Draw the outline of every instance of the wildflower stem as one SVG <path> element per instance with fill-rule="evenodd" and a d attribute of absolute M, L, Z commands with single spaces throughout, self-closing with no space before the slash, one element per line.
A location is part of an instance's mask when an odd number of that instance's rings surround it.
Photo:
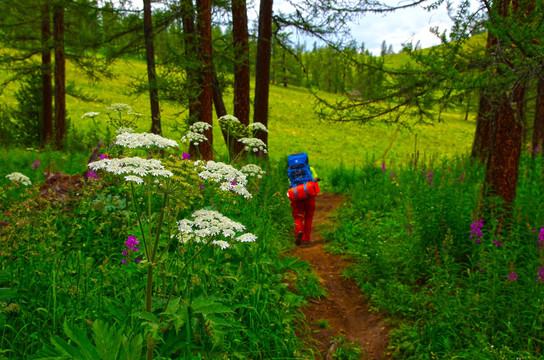
<path fill-rule="evenodd" d="M 136 197 L 133 183 L 131 181 L 130 186 L 131 184 L 131 190 L 133 201 L 134 210 L 136 213 L 138 219 L 138 223 L 144 244 L 146 259 L 150 260 L 150 253 L 149 255 L 148 245 L 146 241 L 145 233 L 143 229 L 141 221 L 140 212 L 138 208 L 138 205 L 136 201 Z"/>

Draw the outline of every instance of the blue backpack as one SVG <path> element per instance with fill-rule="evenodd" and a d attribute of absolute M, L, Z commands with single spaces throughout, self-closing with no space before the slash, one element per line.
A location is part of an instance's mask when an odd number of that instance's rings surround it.
<path fill-rule="evenodd" d="M 298 185 L 303 184 L 309 181 L 314 181 L 309 164 L 308 159 L 308 155 L 305 153 L 298 153 L 296 154 L 292 154 L 288 156 L 288 168 L 287 173 L 289 177 L 290 181 L 290 186 L 293 187 Z"/>

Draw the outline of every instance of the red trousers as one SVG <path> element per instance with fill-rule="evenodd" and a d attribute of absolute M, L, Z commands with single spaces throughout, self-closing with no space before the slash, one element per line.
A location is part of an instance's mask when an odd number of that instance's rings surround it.
<path fill-rule="evenodd" d="M 315 196 L 311 196 L 305 200 L 291 201 L 292 215 L 294 219 L 295 223 L 295 237 L 301 230 L 303 233 L 302 241 L 306 242 L 310 241 L 311 230 L 312 224 L 315 208 Z"/>

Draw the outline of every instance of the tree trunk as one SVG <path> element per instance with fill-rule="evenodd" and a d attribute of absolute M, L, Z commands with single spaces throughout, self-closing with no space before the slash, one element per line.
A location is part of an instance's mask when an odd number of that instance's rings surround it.
<path fill-rule="evenodd" d="M 234 60 L 234 116 L 244 125 L 249 125 L 250 109 L 250 81 L 249 58 L 249 42 L 247 18 L 246 0 L 232 0 L 233 32 Z M 243 151 L 244 145 L 237 141 L 234 144 L 234 155 L 236 156 L 239 152 Z"/>
<path fill-rule="evenodd" d="M 535 109 L 534 128 L 532 142 L 533 150 L 533 154 L 543 150 L 544 140 L 544 76 L 540 76 L 538 80 L 537 91 L 536 105 Z"/>
<path fill-rule="evenodd" d="M 144 30 L 146 49 L 147 70 L 150 101 L 152 123 L 151 124 L 151 133 L 162 135 L 159 101 L 158 96 L 158 89 L 156 76 L 155 59 L 155 55 L 153 39 L 152 17 L 151 4 L 151 0 L 143 0 L 144 20 Z"/>
<path fill-rule="evenodd" d="M 211 0 L 197 0 L 198 21 L 197 25 L 200 43 L 199 54 L 199 58 L 202 64 L 201 83 L 201 91 L 199 97 L 200 108 L 199 121 L 213 125 L 212 104 L 213 79 L 212 74 L 212 43 L 211 10 Z M 213 160 L 213 133 L 211 128 L 204 133 L 209 142 L 202 142 L 199 146 L 199 151 L 204 160 Z"/>
<path fill-rule="evenodd" d="M 41 68 L 42 88 L 42 134 L 41 138 L 42 142 L 42 146 L 50 143 L 53 137 L 53 99 L 52 76 L 51 63 L 52 65 L 51 51 L 49 41 L 51 37 L 50 14 L 50 8 L 49 1 L 45 0 L 42 4 L 41 38 L 42 44 L 42 64 Z"/>
<path fill-rule="evenodd" d="M 61 2 L 60 4 L 55 4 L 53 16 L 54 28 L 55 67 L 55 143 L 58 148 L 62 148 L 66 132 L 66 113 L 65 90 L 65 58 L 64 35 L 64 6 Z"/>
<path fill-rule="evenodd" d="M 505 202 L 505 208 L 509 209 L 516 196 L 516 191 L 518 175 L 518 169 L 521 152 L 521 127 L 516 118 L 515 110 L 512 108 L 510 99 L 504 93 L 498 100 L 498 105 L 494 119 L 491 140 L 491 146 L 486 168 L 485 182 L 489 187 L 489 195 L 496 195 L 502 198 Z"/>
<path fill-rule="evenodd" d="M 491 126 L 493 114 L 491 100 L 486 92 L 484 90 L 480 95 L 477 117 L 476 129 L 472 147 L 471 157 L 479 159 L 483 163 L 488 157 L 489 153 L 491 130 Z"/>
<path fill-rule="evenodd" d="M 255 84 L 254 107 L 254 115 L 253 122 L 259 122 L 268 128 L 268 114 L 269 96 L 270 74 L 271 52 L 272 16 L 273 0 L 261 0 L 260 4 L 259 21 L 259 29 L 257 45 Z M 260 131 L 255 135 L 268 146 L 268 132 Z"/>
<path fill-rule="evenodd" d="M 198 58 L 198 45 L 196 40 L 195 25 L 194 16 L 195 18 L 195 10 L 192 0 L 185 0 L 181 3 L 183 34 L 185 61 L 186 81 L 188 90 L 188 109 L 189 113 L 187 122 L 189 126 L 198 121 L 200 112 L 199 94 L 195 89 L 199 88 L 200 72 L 201 67 Z M 195 154 L 199 151 L 196 146 L 191 143 L 190 142 L 188 150 L 190 154 Z"/>

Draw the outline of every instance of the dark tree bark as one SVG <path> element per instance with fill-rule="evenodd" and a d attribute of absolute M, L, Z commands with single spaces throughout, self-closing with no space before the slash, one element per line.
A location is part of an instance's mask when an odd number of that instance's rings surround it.
<path fill-rule="evenodd" d="M 186 81 L 189 89 L 196 88 L 200 78 L 200 66 L 195 66 L 198 62 L 198 45 L 196 40 L 195 25 L 195 9 L 192 0 L 184 0 L 181 4 L 182 18 L 185 61 Z M 188 124 L 191 125 L 197 121 L 198 121 L 200 112 L 199 96 L 199 92 L 188 90 Z M 189 153 L 196 154 L 197 150 L 196 146 L 191 143 L 189 146 Z"/>
<path fill-rule="evenodd" d="M 491 147 L 486 167 L 485 183 L 489 186 L 489 195 L 496 195 L 502 198 L 505 202 L 505 208 L 509 209 L 516 196 L 516 191 L 518 175 L 518 169 L 521 152 L 521 126 L 516 119 L 515 111 L 511 105 L 511 101 L 504 93 L 498 100 L 498 106 L 496 109 L 496 115 L 492 130 Z"/>
<path fill-rule="evenodd" d="M 534 124 L 533 136 L 532 140 L 533 154 L 535 153 L 538 147 L 542 152 L 544 143 L 544 76 L 540 76 L 538 80 L 537 91 L 537 95 L 535 111 Z"/>
<path fill-rule="evenodd" d="M 197 0 L 197 7 L 198 17 L 197 26 L 200 44 L 199 51 L 199 58 L 202 64 L 201 83 L 201 91 L 199 97 L 200 108 L 199 121 L 213 125 L 212 104 L 213 81 L 212 72 L 212 38 L 211 15 L 211 0 Z M 204 160 L 209 160 L 213 159 L 213 133 L 211 128 L 204 133 L 209 142 L 204 142 L 200 143 L 199 148 L 200 153 Z"/>
<path fill-rule="evenodd" d="M 65 84 L 65 56 L 64 33 L 64 6 L 61 2 L 54 5 L 53 19 L 54 25 L 54 39 L 55 61 L 55 70 L 54 74 L 55 80 L 55 143 L 58 148 L 62 148 L 66 132 L 66 106 L 65 97 L 66 93 Z"/>
<path fill-rule="evenodd" d="M 49 1 L 47 0 L 42 3 L 41 37 L 42 45 L 42 66 L 41 70 L 42 86 L 42 134 L 41 138 L 43 146 L 51 142 L 53 137 L 53 99 L 52 76 L 52 72 L 51 67 L 52 63 L 51 52 L 49 41 L 51 37 L 50 12 L 50 8 Z"/>
<path fill-rule="evenodd" d="M 151 113 L 152 120 L 151 127 L 151 133 L 162 135 L 159 101 L 155 62 L 155 55 L 153 39 L 152 15 L 151 6 L 151 0 L 143 0 L 144 20 L 144 30 L 146 49 L 147 70 L 148 78 Z"/>
<path fill-rule="evenodd" d="M 472 147 L 472 151 L 471 155 L 473 158 L 477 158 L 483 163 L 488 157 L 489 153 L 491 130 L 491 126 L 493 114 L 492 109 L 491 100 L 488 94 L 484 92 L 480 96 L 477 117 L 476 129 Z"/>
<path fill-rule="evenodd" d="M 249 37 L 248 32 L 246 0 L 232 0 L 233 34 L 234 56 L 234 115 L 244 125 L 249 125 L 250 107 L 250 81 L 249 58 Z M 237 141 L 234 144 L 234 153 L 237 154 L 243 150 L 244 144 Z"/>
<path fill-rule="evenodd" d="M 254 103 L 254 116 L 253 121 L 261 123 L 268 128 L 268 114 L 269 96 L 270 74 L 271 52 L 272 18 L 273 0 L 261 0 L 260 5 L 258 38 L 257 45 L 255 90 Z M 256 136 L 268 146 L 268 133 L 263 131 L 259 131 Z"/>

